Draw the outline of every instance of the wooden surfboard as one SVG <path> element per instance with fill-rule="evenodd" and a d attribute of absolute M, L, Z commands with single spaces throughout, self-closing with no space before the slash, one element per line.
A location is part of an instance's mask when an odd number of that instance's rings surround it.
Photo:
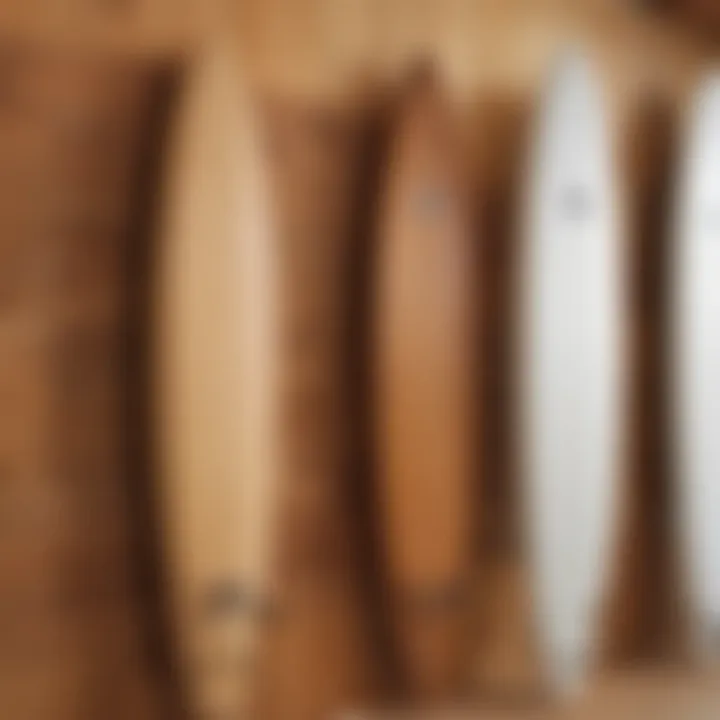
<path fill-rule="evenodd" d="M 586 58 L 572 54 L 562 58 L 543 96 L 530 159 L 522 246 L 519 259 L 519 438 L 527 547 L 530 564 L 538 647 L 546 680 L 554 691 L 563 692 L 577 687 L 588 669 L 594 647 L 599 605 L 606 584 L 613 531 L 615 490 L 620 461 L 622 374 L 622 252 L 608 116 L 598 79 Z"/>
<path fill-rule="evenodd" d="M 688 128 L 678 194 L 677 225 L 669 263 L 672 337 L 671 363 L 678 516 L 678 526 L 692 619 L 693 646 L 701 657 L 720 651 L 720 285 L 718 281 L 720 270 L 720 75 L 707 77 L 696 92 Z"/>
<path fill-rule="evenodd" d="M 220 45 L 200 53 L 189 69 L 176 118 L 169 159 L 165 221 L 157 275 L 156 375 L 158 436 L 168 574 L 179 653 L 191 712 L 202 718 L 238 718 L 245 712 L 258 637 L 258 622 L 267 610 L 270 561 L 279 472 L 278 413 L 279 311 L 277 258 L 266 172 L 254 108 L 243 92 L 230 47 Z"/>
<path fill-rule="evenodd" d="M 384 547 L 398 651 L 408 688 L 417 700 L 433 700 L 457 690 L 462 668 L 471 547 L 473 461 L 479 435 L 471 422 L 475 383 L 474 332 L 473 238 L 465 186 L 449 111 L 431 70 L 423 66 L 409 83 L 399 108 L 388 153 L 376 268 L 375 319 L 376 451 Z"/>

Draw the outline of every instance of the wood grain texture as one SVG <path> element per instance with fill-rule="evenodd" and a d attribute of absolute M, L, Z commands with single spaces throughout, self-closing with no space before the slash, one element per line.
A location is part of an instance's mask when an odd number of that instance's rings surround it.
<path fill-rule="evenodd" d="M 0 663 L 0 706 L 2 714 L 20 719 L 148 716 L 161 708 L 162 694 L 146 652 L 143 625 L 148 596 L 137 575 L 132 470 L 135 461 L 128 454 L 128 417 L 125 397 L 135 385 L 126 363 L 131 319 L 128 308 L 135 281 L 133 269 L 135 217 L 141 207 L 137 190 L 145 174 L 146 144 L 159 79 L 155 71 L 123 60 L 95 62 L 80 52 L 29 51 L 15 45 L 2 47 L 2 101 L 0 110 L 3 199 L 0 204 L 2 285 L 0 309 L 0 385 L 5 413 L 0 453 L 2 472 L 2 644 Z"/>
<path fill-rule="evenodd" d="M 676 0 L 667 4 L 679 11 L 680 16 L 690 21 L 694 30 L 706 36 L 717 37 L 717 33 L 720 28 L 720 9 L 717 4 L 711 0 Z"/>
<path fill-rule="evenodd" d="M 428 720 L 603 720 L 608 717 L 631 720 L 641 713 L 677 720 L 687 717 L 703 717 L 715 714 L 720 695 L 716 674 L 694 675 L 675 668 L 657 668 L 651 671 L 628 670 L 602 676 L 590 691 L 574 702 L 560 706 L 544 703 L 517 703 L 513 706 L 481 701 L 473 706 L 448 706 L 439 711 L 414 714 L 385 712 L 367 715 L 374 720 L 398 720 L 402 718 L 420 718 Z"/>
<path fill-rule="evenodd" d="M 362 422 L 363 388 L 357 386 L 363 345 L 359 328 L 364 312 L 354 290 L 364 284 L 369 242 L 364 231 L 368 225 L 366 180 L 372 173 L 373 113 L 287 100 L 267 101 L 265 115 L 280 215 L 285 296 L 283 319 L 283 401 L 288 473 L 281 517 L 278 580 L 278 612 L 269 629 L 268 651 L 263 666 L 258 716 L 280 720 L 324 718 L 344 707 L 359 707 L 376 702 L 385 670 L 376 604 L 377 584 L 368 555 L 368 493 Z"/>

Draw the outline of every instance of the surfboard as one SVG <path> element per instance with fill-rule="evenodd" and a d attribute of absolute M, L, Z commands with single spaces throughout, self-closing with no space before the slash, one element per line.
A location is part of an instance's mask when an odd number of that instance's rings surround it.
<path fill-rule="evenodd" d="M 579 688 L 589 668 L 595 643 L 600 602 L 607 579 L 614 526 L 614 508 L 620 460 L 623 358 L 622 339 L 622 245 L 613 166 L 613 150 L 608 116 L 601 85 L 589 60 L 574 52 L 560 59 L 543 94 L 532 139 L 518 268 L 519 316 L 518 427 L 526 535 L 538 651 L 548 688 L 561 694 Z"/>
<path fill-rule="evenodd" d="M 374 370 L 375 386 L 375 425 L 379 513 L 397 653 L 408 694 L 418 701 L 439 699 L 456 691 L 461 680 L 470 565 L 472 519 L 478 509 L 473 506 L 473 462 L 479 436 L 473 424 L 474 379 L 477 375 L 473 349 L 475 301 L 473 243 L 468 197 L 451 116 L 439 82 L 429 66 L 417 69 L 401 97 L 389 138 L 376 258 Z"/>
<path fill-rule="evenodd" d="M 674 447 L 679 538 L 681 542 L 685 583 L 691 611 L 693 646 L 699 657 L 708 657 L 711 650 L 720 651 L 720 422 L 720 287 L 717 282 L 720 271 L 720 93 L 720 75 L 711 75 L 704 80 L 695 93 L 687 129 L 678 189 L 676 228 L 669 266 L 669 289 L 672 344 L 671 358 Z"/>
<path fill-rule="evenodd" d="M 278 441 L 279 283 L 271 201 L 258 121 L 253 104 L 244 90 L 230 46 L 221 43 L 200 51 L 187 70 L 169 149 L 163 234 L 157 262 L 156 391 L 157 438 L 168 582 L 180 667 L 191 713 L 204 718 L 238 718 L 247 710 L 261 622 L 268 608 L 274 519 L 279 483 L 281 448 Z"/>

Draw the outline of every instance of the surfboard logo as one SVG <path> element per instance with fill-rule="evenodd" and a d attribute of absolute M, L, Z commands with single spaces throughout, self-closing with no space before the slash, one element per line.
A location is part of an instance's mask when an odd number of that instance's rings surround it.
<path fill-rule="evenodd" d="M 436 225 L 450 214 L 450 199 L 447 194 L 446 189 L 435 183 L 428 182 L 417 189 L 412 198 L 413 206 L 413 215 L 419 219 L 424 225 L 432 226 Z"/>
<path fill-rule="evenodd" d="M 582 184 L 578 183 L 576 184 L 570 184 L 564 188 L 560 200 L 560 210 L 562 217 L 574 223 L 577 223 L 589 220 L 592 213 L 592 199 L 591 192 Z"/>
<path fill-rule="evenodd" d="M 268 599 L 261 594 L 254 593 L 241 583 L 231 580 L 224 580 L 212 585 L 202 598 L 202 615 L 212 619 L 230 617 L 242 614 L 265 616 L 270 614 L 271 604 Z"/>

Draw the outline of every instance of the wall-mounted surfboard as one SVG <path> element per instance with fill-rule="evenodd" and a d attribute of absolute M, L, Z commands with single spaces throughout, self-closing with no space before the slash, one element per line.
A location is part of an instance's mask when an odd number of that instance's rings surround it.
<path fill-rule="evenodd" d="M 169 586 L 180 661 L 191 712 L 202 718 L 242 718 L 258 639 L 258 623 L 266 609 L 280 456 L 278 439 L 279 281 L 268 184 L 254 108 L 243 92 L 230 47 L 219 45 L 201 53 L 188 70 L 170 147 L 164 232 L 158 258 L 156 349 L 157 431 Z"/>
<path fill-rule="evenodd" d="M 706 658 L 714 643 L 716 654 L 720 649 L 720 285 L 717 280 L 720 275 L 720 74 L 702 82 L 695 96 L 686 139 L 680 179 L 675 237 L 671 250 L 669 288 L 672 343 L 671 361 L 678 517 L 678 525 L 692 618 L 694 649 Z"/>
<path fill-rule="evenodd" d="M 472 518 L 477 509 L 472 506 L 473 456 L 478 440 L 472 421 L 476 369 L 473 351 L 475 287 L 472 233 L 465 186 L 449 111 L 430 67 L 418 68 L 401 100 L 389 144 L 378 241 L 375 298 L 375 422 L 379 505 L 398 654 L 409 693 L 418 701 L 434 700 L 457 690 L 463 664 Z"/>
<path fill-rule="evenodd" d="M 539 655 L 550 690 L 561 693 L 573 690 L 582 681 L 592 656 L 602 592 L 606 584 L 614 525 L 614 506 L 620 461 L 622 374 L 622 249 L 608 116 L 599 81 L 588 61 L 580 55 L 569 54 L 560 61 L 542 98 L 530 159 L 523 235 L 519 261 L 519 442 L 527 543 Z"/>

